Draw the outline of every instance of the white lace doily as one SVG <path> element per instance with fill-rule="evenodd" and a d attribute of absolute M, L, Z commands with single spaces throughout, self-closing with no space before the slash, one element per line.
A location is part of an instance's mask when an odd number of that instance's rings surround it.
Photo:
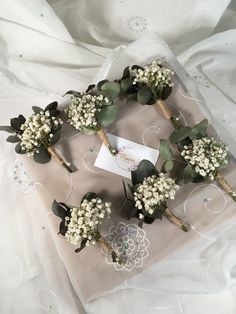
<path fill-rule="evenodd" d="M 17 158 L 10 164 L 8 171 L 9 176 L 14 180 L 17 185 L 18 188 L 24 193 L 29 193 L 34 187 L 34 183 L 30 178 L 22 162 Z"/>
<path fill-rule="evenodd" d="M 109 264 L 114 264 L 115 269 L 118 271 L 122 270 L 129 271 L 135 268 L 139 268 L 143 266 L 143 262 L 145 258 L 147 258 L 149 254 L 148 249 L 150 243 L 146 236 L 146 232 L 134 224 L 126 224 L 121 221 L 118 225 L 110 227 L 108 234 L 106 238 L 113 248 L 116 253 L 122 258 L 123 264 L 113 263 L 111 256 L 106 254 L 106 262 Z"/>

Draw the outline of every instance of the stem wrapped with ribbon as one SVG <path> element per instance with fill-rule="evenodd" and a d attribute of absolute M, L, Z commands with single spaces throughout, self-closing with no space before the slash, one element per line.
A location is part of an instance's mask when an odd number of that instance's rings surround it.
<path fill-rule="evenodd" d="M 67 117 L 67 121 L 76 129 L 80 131 L 85 134 L 89 135 L 98 134 L 98 135 L 106 147 L 108 148 L 112 155 L 116 155 L 117 152 L 115 148 L 113 148 L 105 131 L 104 128 L 108 126 L 113 123 L 116 117 L 117 113 L 117 106 L 114 105 L 113 100 L 119 95 L 120 91 L 120 87 L 118 83 L 105 81 L 102 85 L 98 85 L 97 89 L 94 90 L 95 85 L 91 85 L 85 93 L 73 91 L 69 91 L 65 94 L 71 95 L 71 100 L 70 105 L 66 108 L 65 112 Z"/>
<path fill-rule="evenodd" d="M 16 153 L 21 154 L 26 154 L 26 156 L 33 156 L 35 161 L 42 164 L 47 163 L 51 160 L 51 157 L 54 157 L 67 171 L 72 172 L 72 170 L 70 167 L 57 152 L 53 146 L 59 141 L 61 134 L 61 125 L 63 124 L 62 120 L 57 117 L 60 113 L 57 102 L 53 102 L 48 105 L 45 109 L 41 109 L 40 107 L 34 106 L 32 108 L 34 112 L 27 120 L 22 114 L 17 117 L 10 120 L 10 126 L 0 126 L 0 130 L 12 133 L 6 140 L 8 142 L 17 143 L 15 149 Z"/>
<path fill-rule="evenodd" d="M 81 201 L 80 205 L 72 206 L 62 203 L 58 202 L 54 200 L 52 205 L 52 209 L 53 213 L 61 219 L 59 230 L 59 234 L 65 236 L 70 243 L 77 246 L 80 242 L 80 247 L 75 250 L 76 253 L 78 253 L 83 249 L 91 244 L 95 244 L 98 243 L 107 254 L 111 255 L 112 259 L 114 263 L 121 263 L 122 261 L 112 247 L 107 241 L 100 233 L 99 228 L 105 218 L 109 218 L 111 213 L 111 202 L 103 202 L 101 198 L 98 197 L 96 193 L 92 192 L 87 192 L 83 197 Z"/>
<path fill-rule="evenodd" d="M 174 215 L 168 207 L 167 203 L 168 199 L 174 199 L 177 191 L 179 187 L 172 178 L 169 178 L 162 173 L 159 173 L 155 167 L 150 161 L 146 160 L 142 160 L 136 170 L 131 172 L 132 176 L 132 180 L 133 186 L 129 186 L 131 192 L 133 196 L 133 199 L 128 199 L 131 203 L 131 209 L 130 207 L 128 218 L 136 217 L 141 221 L 141 226 L 143 222 L 149 224 L 153 223 L 155 219 L 160 219 L 164 216 L 171 222 L 181 229 L 186 232 L 190 230 L 190 225 L 181 219 Z M 126 188 L 125 189 L 126 198 L 127 197 Z"/>

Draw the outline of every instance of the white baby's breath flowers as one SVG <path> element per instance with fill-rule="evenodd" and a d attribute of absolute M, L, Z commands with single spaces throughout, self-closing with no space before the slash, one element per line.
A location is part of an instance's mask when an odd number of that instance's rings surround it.
<path fill-rule="evenodd" d="M 109 103 L 109 99 L 101 94 L 97 95 L 86 94 L 84 93 L 79 97 L 71 96 L 71 102 L 69 106 L 65 111 L 68 118 L 68 122 L 76 129 L 82 130 L 85 129 L 95 129 L 98 125 L 97 117 L 96 116 L 99 111 L 101 111 L 101 107 Z"/>
<path fill-rule="evenodd" d="M 142 183 L 138 185 L 135 189 L 134 196 L 135 205 L 138 209 L 143 210 L 149 213 L 149 214 L 153 214 L 158 209 L 158 205 L 165 203 L 169 199 L 174 199 L 176 192 L 179 188 L 179 187 L 172 178 L 166 178 L 163 173 L 160 173 L 159 176 L 154 175 L 144 179 Z M 144 218 L 141 215 L 140 219 Z"/>
<path fill-rule="evenodd" d="M 32 114 L 26 122 L 22 124 L 20 128 L 23 134 L 17 134 L 17 135 L 21 141 L 20 144 L 23 151 L 25 151 L 27 156 L 32 156 L 36 150 L 37 153 L 40 147 L 46 147 L 50 146 L 50 143 L 54 132 L 60 128 L 60 125 L 63 124 L 62 120 L 50 116 L 50 112 L 48 109 L 45 113 L 42 109 L 42 111 L 38 113 Z"/>
<path fill-rule="evenodd" d="M 68 221 L 67 225 L 68 229 L 65 235 L 69 242 L 75 245 L 77 245 L 79 241 L 86 239 L 87 240 L 86 245 L 87 247 L 90 243 L 95 244 L 98 225 L 101 224 L 103 219 L 110 216 L 111 212 L 111 202 L 104 202 L 99 198 L 94 198 L 90 201 L 86 199 L 77 207 L 73 207 L 71 210 L 71 217 L 66 217 L 66 222 Z"/>
<path fill-rule="evenodd" d="M 148 86 L 152 89 L 156 89 L 160 91 L 164 88 L 169 86 L 173 86 L 172 77 L 175 73 L 173 71 L 163 66 L 161 61 L 157 60 L 153 60 L 151 64 L 146 65 L 143 69 L 135 69 L 131 70 L 131 76 L 135 78 L 134 79 L 133 84 L 140 83 L 146 84 Z"/>
<path fill-rule="evenodd" d="M 181 154 L 184 159 L 193 166 L 195 172 L 203 177 L 208 177 L 213 181 L 217 173 L 217 169 L 221 166 L 228 163 L 227 162 L 228 148 L 223 142 L 217 141 L 213 138 L 206 137 L 199 139 L 193 140 L 192 144 L 188 145 L 185 145 L 183 150 Z"/>

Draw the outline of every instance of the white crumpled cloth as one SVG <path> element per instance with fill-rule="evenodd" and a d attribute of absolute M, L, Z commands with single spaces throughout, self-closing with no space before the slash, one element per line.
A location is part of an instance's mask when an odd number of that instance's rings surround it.
<path fill-rule="evenodd" d="M 7 124 L 10 118 L 20 113 L 30 114 L 32 105 L 43 106 L 54 100 L 63 101 L 62 94 L 69 89 L 83 90 L 93 79 L 106 58 L 113 48 L 120 44 L 124 45 L 153 31 L 158 32 L 175 51 L 180 62 L 194 79 L 207 105 L 207 109 L 217 127 L 220 134 L 230 146 L 232 153 L 236 153 L 235 136 L 235 93 L 236 71 L 235 60 L 236 42 L 235 29 L 228 30 L 208 38 L 215 29 L 219 31 L 235 27 L 234 13 L 235 7 L 233 0 L 217 27 L 217 24 L 229 1 L 197 1 L 181 0 L 176 8 L 171 1 L 146 1 L 137 5 L 137 1 L 94 1 L 70 1 L 16 0 L 12 1 L 0 0 L 0 124 Z M 34 186 L 38 182 L 32 182 L 14 153 L 13 145 L 5 143 L 6 134 L 2 134 L 0 140 L 1 159 L 0 164 L 1 179 L 0 200 L 0 248 L 1 252 L 0 269 L 0 312 L 4 314 L 13 313 L 66 313 L 71 314 L 83 312 L 79 299 L 74 293 L 65 270 L 47 228 L 47 220 L 43 213 L 40 202 L 34 192 Z M 148 283 L 138 290 L 131 289 L 124 295 L 122 290 L 95 301 L 87 308 L 87 313 L 140 313 L 145 311 L 149 314 L 155 313 L 176 314 L 180 313 L 195 314 L 201 313 L 232 314 L 236 312 L 235 296 L 236 292 L 232 285 L 236 279 L 235 252 L 235 226 L 228 226 L 221 235 L 221 241 L 216 241 L 218 234 L 212 234 L 207 238 L 202 238 L 192 247 L 172 257 L 172 261 L 164 261 L 157 268 L 150 270 L 155 274 L 160 271 L 172 277 L 176 277 L 176 288 L 171 279 L 168 291 L 150 292 L 151 288 Z M 189 293 L 188 271 L 195 270 L 196 282 L 199 267 L 207 261 L 209 273 L 215 274 L 216 280 L 204 294 Z M 180 290 L 180 276 L 184 276 L 184 284 Z M 164 284 L 168 284 L 166 276 Z M 128 302 L 123 303 L 124 297 Z M 151 282 L 155 288 L 155 281 Z"/>

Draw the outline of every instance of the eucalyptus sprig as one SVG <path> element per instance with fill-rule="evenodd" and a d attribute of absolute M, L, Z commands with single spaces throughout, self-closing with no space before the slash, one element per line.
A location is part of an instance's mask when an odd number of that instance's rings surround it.
<path fill-rule="evenodd" d="M 132 180 L 132 186 L 128 185 L 130 191 L 133 197 L 131 200 L 128 196 L 127 191 L 124 184 L 125 195 L 127 199 L 131 204 L 129 211 L 128 218 L 137 217 L 141 223 L 138 225 L 142 226 L 143 222 L 149 224 L 153 223 L 155 219 L 160 219 L 164 216 L 181 229 L 186 232 L 190 230 L 190 225 L 181 219 L 174 215 L 168 207 L 167 203 L 168 199 L 174 199 L 177 191 L 179 187 L 172 178 L 169 178 L 162 173 L 159 173 L 155 166 L 151 162 L 147 160 L 142 160 L 139 164 L 137 169 L 131 172 Z"/>
<path fill-rule="evenodd" d="M 116 98 L 120 91 L 120 87 L 118 83 L 112 82 L 107 82 L 103 81 L 100 88 L 99 83 L 97 89 L 94 89 L 95 85 L 90 85 L 86 92 L 69 91 L 65 94 L 71 95 L 71 100 L 70 105 L 66 108 L 65 112 L 67 117 L 67 121 L 76 129 L 80 131 L 85 134 L 89 135 L 98 134 L 102 141 L 108 148 L 112 155 L 116 155 L 117 152 L 115 148 L 113 148 L 105 132 L 104 128 L 108 126 L 113 123 L 116 117 L 117 113 L 117 106 L 113 104 L 113 99 Z"/>
<path fill-rule="evenodd" d="M 165 103 L 165 101 L 170 95 L 172 91 L 172 87 L 174 84 L 172 78 L 174 74 L 172 70 L 165 66 L 163 62 L 159 60 L 155 60 L 150 63 L 144 66 L 143 67 L 139 65 L 128 66 L 124 69 L 122 78 L 119 81 L 121 87 L 121 91 L 123 95 L 127 98 L 127 101 L 137 101 L 143 105 L 157 105 L 161 110 L 164 116 L 171 121 L 174 126 L 178 126 L 179 122 L 177 117 L 171 112 Z"/>
<path fill-rule="evenodd" d="M 170 142 L 178 145 L 179 150 L 185 165 L 178 181 L 183 183 L 194 182 L 211 182 L 215 179 L 226 193 L 236 202 L 236 194 L 225 179 L 221 172 L 228 164 L 230 159 L 228 147 L 224 143 L 213 138 L 207 135 L 208 124 L 208 120 L 204 119 L 192 128 L 187 126 L 181 126 L 175 129 L 170 136 Z"/>
<path fill-rule="evenodd" d="M 19 116 L 10 120 L 10 126 L 0 126 L 0 130 L 12 133 L 9 137 L 7 137 L 6 141 L 12 143 L 17 143 L 15 149 L 16 153 L 21 154 L 26 154 L 26 156 L 33 156 L 35 161 L 42 164 L 47 163 L 51 160 L 51 157 L 54 157 L 58 162 L 64 166 L 67 171 L 72 172 L 72 170 L 69 166 L 61 157 L 55 150 L 54 145 L 60 140 L 62 120 L 57 117 L 61 113 L 58 109 L 58 102 L 52 102 L 43 109 L 39 107 L 35 106 L 32 107 L 34 113 L 27 119 L 23 115 L 19 115 Z"/>
<path fill-rule="evenodd" d="M 83 197 L 80 204 L 73 206 L 60 202 L 54 201 L 52 205 L 52 210 L 54 214 L 62 220 L 59 227 L 59 234 L 65 236 L 70 243 L 74 245 L 80 244 L 80 247 L 75 250 L 76 253 L 78 253 L 83 249 L 91 244 L 99 243 L 104 250 L 109 254 L 110 254 L 114 263 L 121 263 L 121 260 L 111 246 L 104 237 L 100 234 L 99 227 L 105 218 L 109 218 L 111 213 L 111 202 L 103 202 L 101 198 L 99 198 L 97 194 L 93 192 L 87 192 Z"/>

